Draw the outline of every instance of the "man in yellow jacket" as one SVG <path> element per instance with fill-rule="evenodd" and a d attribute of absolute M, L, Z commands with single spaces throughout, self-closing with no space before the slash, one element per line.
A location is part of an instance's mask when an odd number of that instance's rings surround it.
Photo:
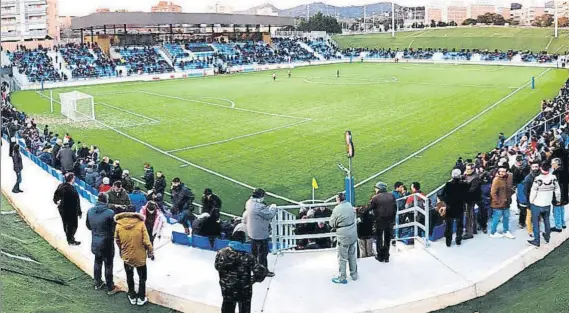
<path fill-rule="evenodd" d="M 153 248 L 144 222 L 145 218 L 142 214 L 127 212 L 115 215 L 116 228 L 115 231 L 115 239 L 120 252 L 120 256 L 124 262 L 125 271 L 127 276 L 128 294 L 128 298 L 131 304 L 142 306 L 147 302 L 146 293 L 146 286 L 147 272 L 146 261 L 147 257 L 153 258 Z M 137 294 L 134 290 L 134 271 L 135 267 L 139 278 L 139 290 Z"/>

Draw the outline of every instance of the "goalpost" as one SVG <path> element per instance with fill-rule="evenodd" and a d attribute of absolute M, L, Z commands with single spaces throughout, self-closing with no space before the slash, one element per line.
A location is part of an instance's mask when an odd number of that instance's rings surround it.
<path fill-rule="evenodd" d="M 61 109 L 61 114 L 74 121 L 78 121 L 95 120 L 94 98 L 90 95 L 76 91 L 65 93 L 60 93 Z"/>

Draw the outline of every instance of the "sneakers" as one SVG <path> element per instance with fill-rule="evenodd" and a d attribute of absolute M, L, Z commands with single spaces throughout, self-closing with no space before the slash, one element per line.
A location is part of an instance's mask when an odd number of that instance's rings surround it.
<path fill-rule="evenodd" d="M 463 240 L 467 240 L 472 239 L 475 237 L 472 235 L 464 235 L 460 238 Z"/>
<path fill-rule="evenodd" d="M 375 259 L 378 261 L 383 263 L 384 261 L 384 259 L 379 257 L 380 256 L 376 256 Z"/>
<path fill-rule="evenodd" d="M 501 238 L 505 236 L 500 233 L 495 232 L 497 233 L 491 234 L 488 236 L 491 238 Z"/>
<path fill-rule="evenodd" d="M 67 243 L 71 246 L 77 246 L 81 244 L 81 242 L 73 240 L 74 241 L 70 241 Z"/>
<path fill-rule="evenodd" d="M 554 227 L 549 230 L 552 232 L 562 232 L 562 229 L 561 229 Z"/>
<path fill-rule="evenodd" d="M 272 272 L 269 271 L 266 276 L 267 277 L 273 277 L 276 275 L 274 274 L 276 273 Z"/>
<path fill-rule="evenodd" d="M 99 282 L 101 283 L 95 283 L 94 289 L 96 290 L 100 290 L 104 288 L 105 287 L 105 283 L 103 282 Z"/>
<path fill-rule="evenodd" d="M 332 282 L 338 284 L 347 284 L 348 282 L 347 280 L 339 277 L 336 277 L 332 279 Z"/>
<path fill-rule="evenodd" d="M 138 306 L 142 306 L 146 304 L 148 300 L 147 301 L 147 297 L 143 297 L 145 298 L 143 299 L 138 298 L 136 301 L 136 303 Z"/>
<path fill-rule="evenodd" d="M 120 290 L 115 286 L 114 285 L 112 289 L 107 291 L 107 295 L 110 296 L 114 295 L 120 292 Z"/>
<path fill-rule="evenodd" d="M 547 243 L 549 243 L 550 239 L 548 236 L 547 238 L 545 233 L 542 233 L 542 235 L 544 239 L 546 242 Z"/>
<path fill-rule="evenodd" d="M 127 295 L 128 299 L 131 304 L 132 305 L 136 305 L 137 303 L 137 298 L 135 297 L 131 297 L 131 295 Z"/>
<path fill-rule="evenodd" d="M 482 231 L 484 234 L 487 234 L 488 232 L 487 228 L 483 228 Z"/>
<path fill-rule="evenodd" d="M 568 226 L 564 225 L 563 224 L 562 229 L 566 229 L 567 227 Z"/>
<path fill-rule="evenodd" d="M 504 236 L 509 239 L 514 239 L 516 238 L 512 233 L 508 231 L 508 232 L 505 233 Z"/>
<path fill-rule="evenodd" d="M 359 278 L 359 276 L 356 272 L 356 274 L 351 276 L 351 277 L 353 281 L 357 281 Z"/>
<path fill-rule="evenodd" d="M 528 242 L 527 240 L 528 244 L 532 245 L 539 248 L 541 246 L 534 240 L 528 240 Z"/>

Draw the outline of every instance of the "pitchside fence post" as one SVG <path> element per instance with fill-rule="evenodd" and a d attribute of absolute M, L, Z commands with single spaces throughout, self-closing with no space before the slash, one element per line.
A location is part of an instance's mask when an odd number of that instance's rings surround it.
<path fill-rule="evenodd" d="M 531 86 L 532 90 L 535 89 L 535 77 L 532 77 L 531 80 Z"/>
<path fill-rule="evenodd" d="M 50 113 L 54 113 L 53 100 L 53 90 L 50 90 Z"/>

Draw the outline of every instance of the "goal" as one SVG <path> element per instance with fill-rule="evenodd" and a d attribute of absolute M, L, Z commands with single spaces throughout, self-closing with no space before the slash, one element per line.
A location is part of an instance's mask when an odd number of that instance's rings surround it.
<path fill-rule="evenodd" d="M 61 114 L 74 121 L 95 120 L 94 97 L 90 95 L 76 91 L 65 93 L 60 93 L 61 109 Z"/>

